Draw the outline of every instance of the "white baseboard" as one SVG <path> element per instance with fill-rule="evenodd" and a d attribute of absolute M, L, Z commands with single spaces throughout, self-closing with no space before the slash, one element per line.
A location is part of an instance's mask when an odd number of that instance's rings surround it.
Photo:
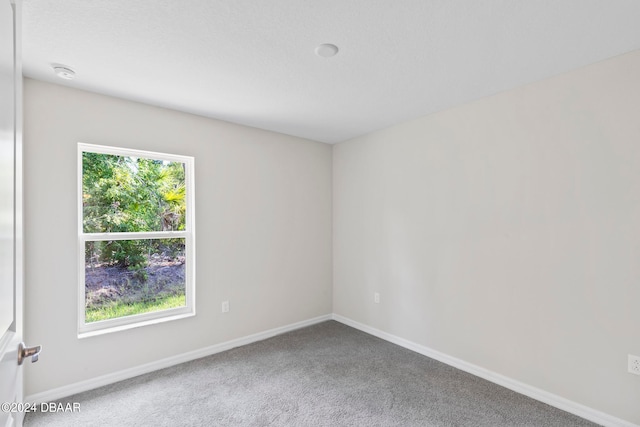
<path fill-rule="evenodd" d="M 529 397 L 606 427 L 640 427 L 637 425 L 564 398 L 546 391 L 518 381 L 462 360 L 377 329 L 333 313 L 332 319 L 341 323 L 400 346 L 444 363 Z"/>
<path fill-rule="evenodd" d="M 158 370 L 232 349 L 241 346 L 267 339 L 277 335 L 298 329 L 332 319 L 332 315 L 329 314 L 265 331 L 203 348 L 142 365 L 57 388 L 25 396 L 24 401 L 34 403 L 50 402 L 82 392 Z"/>

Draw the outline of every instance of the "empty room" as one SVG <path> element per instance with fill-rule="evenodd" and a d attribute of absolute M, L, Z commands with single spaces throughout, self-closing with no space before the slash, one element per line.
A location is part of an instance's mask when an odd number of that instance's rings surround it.
<path fill-rule="evenodd" d="M 160 0 L 0 0 L 0 426 L 640 426 L 640 2 L 633 0 L 394 0 L 195 0 L 183 2 Z"/>

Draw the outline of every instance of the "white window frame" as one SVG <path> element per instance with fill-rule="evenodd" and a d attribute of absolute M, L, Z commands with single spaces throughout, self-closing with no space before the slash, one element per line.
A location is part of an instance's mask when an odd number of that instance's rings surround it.
<path fill-rule="evenodd" d="M 78 171 L 77 189 L 78 206 L 78 337 L 83 338 L 153 324 L 195 316 L 195 260 L 194 157 L 107 146 L 78 143 L 77 159 Z M 87 152 L 171 161 L 185 164 L 186 208 L 185 231 L 138 232 L 112 233 L 84 233 L 83 226 L 84 213 L 83 208 L 83 189 L 82 185 L 83 171 L 82 152 Z M 181 307 L 94 322 L 86 323 L 85 304 L 85 243 L 89 241 L 151 239 L 159 238 L 185 238 L 185 306 Z"/>

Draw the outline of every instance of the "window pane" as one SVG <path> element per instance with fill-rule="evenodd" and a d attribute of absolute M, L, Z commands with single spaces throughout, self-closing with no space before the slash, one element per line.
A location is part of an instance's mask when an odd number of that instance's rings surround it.
<path fill-rule="evenodd" d="M 137 232 L 185 230 L 186 199 L 185 172 L 185 163 L 155 159 L 88 152 L 82 152 L 82 173 L 83 233 L 119 232 Z"/>
<path fill-rule="evenodd" d="M 185 238 L 180 238 L 164 239 L 117 240 L 107 241 L 85 241 L 85 319 L 87 323 L 185 306 Z"/>

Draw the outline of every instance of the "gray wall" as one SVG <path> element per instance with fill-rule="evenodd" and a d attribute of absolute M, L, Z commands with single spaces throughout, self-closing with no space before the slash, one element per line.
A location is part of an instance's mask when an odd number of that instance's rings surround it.
<path fill-rule="evenodd" d="M 153 107 L 26 79 L 24 98 L 25 239 L 26 285 L 25 335 L 27 342 L 42 344 L 44 349 L 41 359 L 26 370 L 25 395 L 46 391 L 284 325 L 331 313 L 331 146 L 288 136 Z M 197 317 L 78 340 L 76 335 L 77 267 L 76 142 L 92 143 L 195 156 L 197 253 L 196 264 Z M 231 312 L 222 315 L 220 307 L 222 300 L 230 300 Z"/>
<path fill-rule="evenodd" d="M 640 355 L 640 52 L 636 52 L 364 136 L 334 146 L 334 313 L 351 319 L 626 420 L 640 423 L 640 377 L 627 373 L 627 353 Z M 381 293 L 381 304 L 374 304 L 373 292 Z"/>

